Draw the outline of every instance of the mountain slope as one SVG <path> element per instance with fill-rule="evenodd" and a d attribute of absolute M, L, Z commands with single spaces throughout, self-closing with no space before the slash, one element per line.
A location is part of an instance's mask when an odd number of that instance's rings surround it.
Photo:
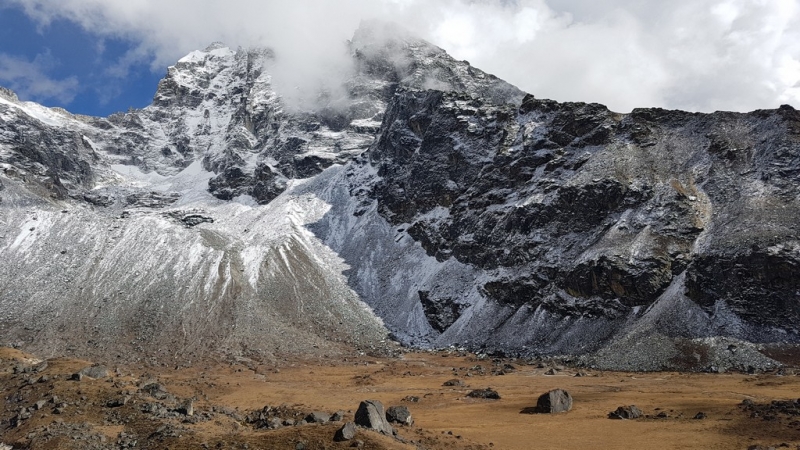
<path fill-rule="evenodd" d="M 387 330 L 406 345 L 425 346 L 458 345 L 517 353 L 584 355 L 585 363 L 610 368 L 644 369 L 775 364 L 747 343 L 797 343 L 800 247 L 796 227 L 799 222 L 800 114 L 790 107 L 747 113 L 696 114 L 647 108 L 619 115 L 598 104 L 565 103 L 536 99 L 421 40 L 366 23 L 349 43 L 353 69 L 339 98 L 324 91 L 315 105 L 288 105 L 271 85 L 270 69 L 281 61 L 268 50 L 231 50 L 218 43 L 182 58 L 159 84 L 152 106 L 103 118 L 83 117 L 18 101 L 6 90 L 0 102 L 0 208 L 2 218 L 0 282 L 3 338 L 40 353 L 73 352 L 108 357 L 190 358 L 215 352 L 254 356 L 383 347 Z M 686 351 L 704 347 L 696 361 L 686 362 Z"/>

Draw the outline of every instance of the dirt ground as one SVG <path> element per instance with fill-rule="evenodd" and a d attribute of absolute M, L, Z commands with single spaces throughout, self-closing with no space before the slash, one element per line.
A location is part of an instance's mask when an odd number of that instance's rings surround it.
<path fill-rule="evenodd" d="M 360 429 L 356 437 L 363 448 L 408 449 L 613 449 L 644 448 L 673 449 L 744 449 L 756 445 L 796 448 L 800 445 L 800 418 L 792 411 L 771 411 L 772 400 L 796 400 L 800 395 L 800 379 L 792 369 L 769 374 L 631 373 L 585 371 L 538 362 L 484 359 L 452 352 L 409 352 L 397 359 L 379 359 L 362 356 L 340 361 L 292 362 L 278 367 L 252 364 L 199 364 L 190 368 L 112 367 L 109 378 L 69 380 L 70 375 L 91 364 L 84 360 L 52 359 L 43 370 L 34 357 L 11 349 L 0 349 L 0 442 L 20 448 L 169 448 L 327 449 L 348 448 L 357 441 L 333 442 L 333 435 L 342 423 L 289 426 L 274 430 L 258 429 L 246 420 L 248 414 L 270 405 L 284 411 L 295 411 L 298 418 L 309 411 L 344 412 L 344 421 L 352 420 L 361 399 L 377 399 L 387 406 L 407 405 L 416 423 L 410 427 L 397 425 L 399 439 Z M 572 411 L 559 414 L 529 414 L 539 395 L 555 387 L 567 390 L 575 400 Z M 158 416 L 144 412 L 150 404 L 178 405 L 190 398 L 195 399 L 193 417 Z M 636 420 L 609 420 L 608 413 L 622 405 L 636 405 L 647 416 Z M 156 380 L 171 397 L 159 403 L 141 392 L 141 386 Z M 469 391 L 491 387 L 502 396 L 497 400 L 467 398 Z M 15 414 L 41 400 L 48 402 L 25 420 L 13 422 Z M 131 398 L 124 406 L 110 407 L 108 402 L 122 396 Z M 450 379 L 461 380 L 466 386 L 442 386 Z M 64 407 L 56 415 L 53 394 Z M 744 399 L 754 402 L 750 409 L 742 407 Z M 706 418 L 694 418 L 701 411 Z"/>

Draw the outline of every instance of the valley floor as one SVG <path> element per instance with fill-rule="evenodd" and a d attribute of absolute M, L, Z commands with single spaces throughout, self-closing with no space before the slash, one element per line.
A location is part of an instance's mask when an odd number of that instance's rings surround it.
<path fill-rule="evenodd" d="M 515 360 L 494 360 L 456 352 L 409 352 L 391 360 L 360 356 L 334 361 L 293 361 L 278 367 L 253 364 L 199 364 L 189 368 L 110 367 L 107 378 L 71 380 L 72 375 L 91 363 L 62 357 L 41 362 L 14 349 L 1 348 L 0 355 L 0 442 L 15 448 L 51 449 L 160 448 L 334 449 L 355 446 L 378 449 L 592 449 L 650 448 L 669 449 L 745 449 L 752 446 L 800 448 L 800 418 L 796 401 L 800 393 L 800 379 L 791 368 L 770 374 L 636 373 L 600 372 Z M 277 429 L 258 428 L 257 415 L 301 419 L 310 411 L 343 412 L 344 421 L 351 421 L 361 399 L 379 399 L 385 406 L 406 405 L 416 422 L 411 426 L 395 425 L 399 440 L 359 428 L 354 440 L 334 443 L 333 436 L 344 422 L 281 427 Z M 527 414 L 540 394 L 554 388 L 566 389 L 575 400 L 572 411 L 559 414 Z M 610 420 L 607 414 L 622 405 L 636 405 L 646 416 L 633 420 Z M 467 398 L 469 391 L 489 387 L 500 393 L 500 400 Z M 460 379 L 466 386 L 444 386 L 445 381 Z"/>

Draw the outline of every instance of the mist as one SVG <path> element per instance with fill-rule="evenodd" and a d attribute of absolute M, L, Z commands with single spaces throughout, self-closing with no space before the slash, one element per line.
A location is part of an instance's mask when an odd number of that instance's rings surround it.
<path fill-rule="evenodd" d="M 709 112 L 716 110 L 746 111 L 788 103 L 800 109 L 800 7 L 795 0 L 641 0 L 612 0 L 605 2 L 570 0 L 348 0 L 333 2 L 321 0 L 281 1 L 234 0 L 226 2 L 194 0 L 108 2 L 104 0 L 9 0 L 44 28 L 55 18 L 71 20 L 98 37 L 124 38 L 135 46 L 115 64 L 112 75 L 123 79 L 130 67 L 144 63 L 158 71 L 190 52 L 220 40 L 232 48 L 270 46 L 276 57 L 271 73 L 276 91 L 297 109 L 311 108 L 322 90 L 332 99 L 342 95 L 341 86 L 353 69 L 347 43 L 363 19 L 389 21 L 447 50 L 451 55 L 506 80 L 540 98 L 604 103 L 614 111 L 627 112 L 636 107 L 659 107 Z"/>

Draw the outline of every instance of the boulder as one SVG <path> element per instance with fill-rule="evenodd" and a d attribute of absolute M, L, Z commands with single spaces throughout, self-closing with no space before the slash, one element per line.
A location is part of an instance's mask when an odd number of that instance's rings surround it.
<path fill-rule="evenodd" d="M 377 400 L 366 400 L 361 402 L 355 415 L 355 424 L 381 433 L 389 436 L 393 436 L 393 430 L 390 424 L 387 422 L 384 408 L 381 402 Z"/>
<path fill-rule="evenodd" d="M 643 416 L 642 411 L 634 405 L 628 406 L 619 406 L 616 410 L 609 413 L 608 416 L 611 419 L 636 419 Z"/>
<path fill-rule="evenodd" d="M 536 411 L 540 413 L 557 413 L 570 411 L 573 404 L 573 400 L 571 396 L 567 391 L 560 389 L 554 389 L 540 396 L 537 401 Z"/>
<path fill-rule="evenodd" d="M 499 400 L 501 398 L 498 392 L 490 388 L 480 389 L 474 390 L 468 393 L 467 396 L 473 398 L 479 398 Z"/>
<path fill-rule="evenodd" d="M 409 426 L 413 424 L 413 419 L 410 412 L 408 408 L 404 406 L 392 406 L 387 409 L 386 413 L 386 417 L 388 421 L 405 425 L 409 425 Z"/>
<path fill-rule="evenodd" d="M 351 422 L 346 422 L 341 428 L 337 430 L 334 437 L 334 441 L 341 442 L 350 440 L 354 438 L 357 432 L 355 423 Z"/>
<path fill-rule="evenodd" d="M 98 379 L 105 378 L 109 376 L 109 372 L 106 367 L 101 365 L 92 366 L 81 369 L 80 371 L 72 375 L 72 380 L 82 381 L 86 377 L 94 379 Z"/>
<path fill-rule="evenodd" d="M 305 418 L 306 422 L 311 423 L 318 423 L 322 424 L 326 423 L 330 420 L 331 416 L 327 413 L 319 411 L 315 411 L 308 414 Z"/>
<path fill-rule="evenodd" d="M 194 402 L 192 399 L 188 399 L 182 403 L 177 409 L 177 412 L 184 415 L 189 416 L 193 416 L 194 414 Z"/>

